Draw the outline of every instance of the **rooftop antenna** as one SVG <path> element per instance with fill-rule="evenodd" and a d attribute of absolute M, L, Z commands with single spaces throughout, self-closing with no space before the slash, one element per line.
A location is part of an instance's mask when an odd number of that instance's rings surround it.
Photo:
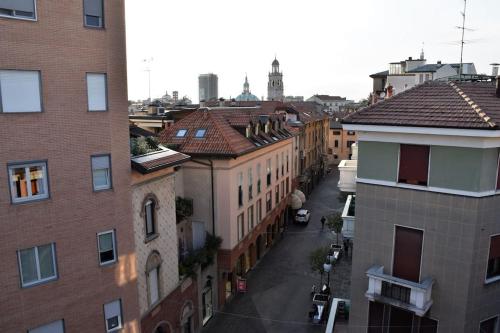
<path fill-rule="evenodd" d="M 150 66 L 153 60 L 152 56 L 151 58 L 145 59 L 143 59 L 143 62 L 146 63 L 146 67 L 145 71 L 148 72 L 148 86 L 149 98 L 149 102 L 151 102 L 151 70 Z"/>
<path fill-rule="evenodd" d="M 460 61 L 459 78 L 460 82 L 462 80 L 463 66 L 463 56 L 464 40 L 464 36 L 466 28 L 465 29 L 466 10 L 467 0 L 464 0 L 464 9 L 461 13 L 463 17 L 463 20 L 462 27 L 459 28 L 462 30 L 461 47 Z"/>

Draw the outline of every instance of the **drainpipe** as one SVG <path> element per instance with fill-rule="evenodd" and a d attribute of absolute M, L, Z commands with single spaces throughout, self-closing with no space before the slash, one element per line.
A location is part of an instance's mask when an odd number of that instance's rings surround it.
<path fill-rule="evenodd" d="M 208 163 L 207 163 L 199 161 L 192 159 L 191 162 L 210 167 L 211 179 L 211 196 L 212 216 L 212 234 L 214 237 L 216 236 L 215 231 L 215 215 L 214 194 L 214 173 L 213 162 L 210 158 Z"/>

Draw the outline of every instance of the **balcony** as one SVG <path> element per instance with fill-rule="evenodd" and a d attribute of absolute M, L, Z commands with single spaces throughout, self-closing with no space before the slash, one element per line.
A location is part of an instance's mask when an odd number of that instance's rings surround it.
<path fill-rule="evenodd" d="M 338 167 L 340 173 L 339 178 L 338 186 L 341 192 L 345 192 L 354 193 L 356 190 L 356 186 L 357 164 L 357 160 L 342 160 Z"/>
<path fill-rule="evenodd" d="M 419 316 L 424 316 L 433 303 L 431 296 L 434 279 L 429 277 L 419 283 L 402 279 L 388 275 L 383 272 L 384 266 L 374 266 L 366 272 L 369 279 L 369 285 L 365 295 L 370 301 L 377 301 L 399 307 L 412 312 Z"/>
<path fill-rule="evenodd" d="M 355 195 L 349 195 L 348 197 L 342 213 L 343 226 L 342 227 L 342 235 L 344 239 L 353 239 L 354 237 L 355 210 Z"/>

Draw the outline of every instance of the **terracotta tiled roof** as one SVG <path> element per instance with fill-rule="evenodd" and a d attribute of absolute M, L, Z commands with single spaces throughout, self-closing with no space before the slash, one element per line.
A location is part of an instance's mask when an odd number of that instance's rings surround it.
<path fill-rule="evenodd" d="M 429 81 L 425 83 L 412 88 L 393 97 L 353 113 L 344 118 L 343 123 L 349 124 L 407 126 L 447 128 L 480 129 L 500 129 L 500 99 L 495 96 L 495 82 L 453 82 Z"/>

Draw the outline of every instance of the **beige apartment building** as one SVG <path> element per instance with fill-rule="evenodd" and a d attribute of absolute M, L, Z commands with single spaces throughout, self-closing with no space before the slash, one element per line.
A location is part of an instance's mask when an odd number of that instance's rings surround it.
<path fill-rule="evenodd" d="M 330 119 L 330 124 L 328 134 L 328 148 L 327 152 L 329 164 L 337 165 L 343 160 L 347 160 L 351 159 L 352 152 L 351 147 L 357 140 L 357 136 L 355 131 L 345 130 L 343 129 L 339 119 L 335 118 L 336 119 Z"/>
<path fill-rule="evenodd" d="M 292 216 L 288 213 L 288 199 L 292 192 L 294 136 L 286 129 L 284 115 L 266 111 L 258 107 L 228 108 L 201 109 L 188 116 L 161 133 L 161 141 L 193 157 L 190 161 L 183 165 L 182 172 L 185 196 L 193 199 L 193 220 L 204 221 L 206 230 L 222 238 L 222 244 L 215 264 L 217 269 L 211 278 L 217 280 L 217 305 L 221 306 L 235 295 L 238 281 L 264 254 L 271 246 L 285 226 L 286 220 Z M 205 284 L 206 274 L 202 273 L 202 284 Z"/>
<path fill-rule="evenodd" d="M 2 296 L 0 300 L 0 329 L 2 333 L 37 332 L 139 332 L 139 313 L 137 299 L 134 240 L 131 217 L 130 172 L 127 108 L 124 1 L 83 0 L 53 1 L 22 0 L 16 1 L 0 0 L 0 136 L 2 143 L 0 150 L 0 251 Z"/>

